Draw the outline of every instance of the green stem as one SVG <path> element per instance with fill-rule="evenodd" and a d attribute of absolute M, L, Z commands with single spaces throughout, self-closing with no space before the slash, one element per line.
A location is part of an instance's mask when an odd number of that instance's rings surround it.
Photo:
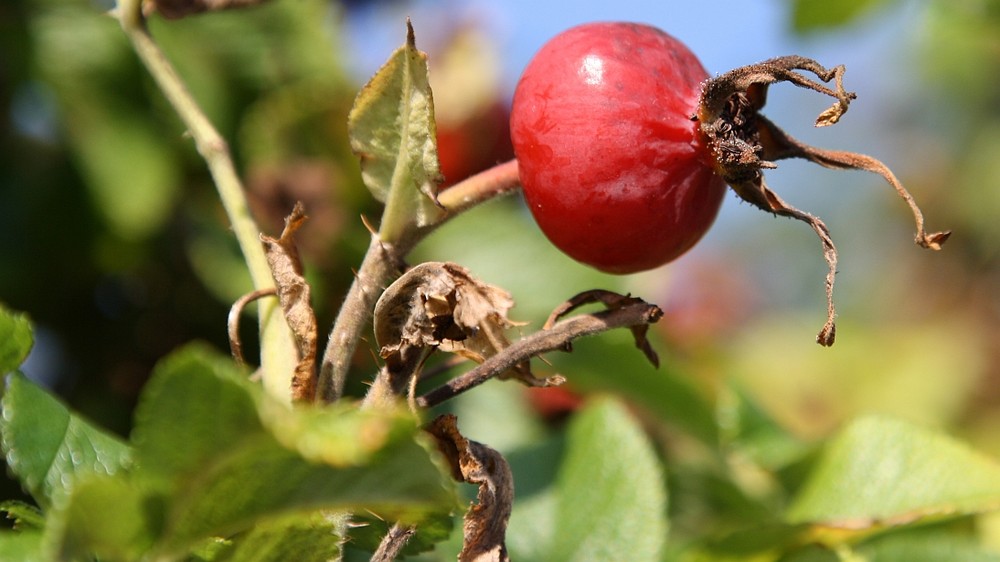
<path fill-rule="evenodd" d="M 259 238 L 260 232 L 250 212 L 244 193 L 244 188 L 233 163 L 228 145 L 204 114 L 178 74 L 150 35 L 141 11 L 141 0 L 119 0 L 118 16 L 122 29 L 130 40 L 135 51 L 187 128 L 208 167 L 247 264 L 253 285 L 256 290 L 274 289 L 274 281 Z M 276 396 L 286 399 L 290 398 L 290 379 L 297 358 L 291 333 L 274 300 L 268 299 L 259 302 L 259 318 L 261 345 L 261 362 L 265 387 Z"/>

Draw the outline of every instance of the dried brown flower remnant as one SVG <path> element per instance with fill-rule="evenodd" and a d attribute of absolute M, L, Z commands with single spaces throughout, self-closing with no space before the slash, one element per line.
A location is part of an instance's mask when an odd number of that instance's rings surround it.
<path fill-rule="evenodd" d="M 454 263 L 426 262 L 411 268 L 387 289 L 376 304 L 374 315 L 375 337 L 387 366 L 375 384 L 388 384 L 391 393 L 398 396 L 403 394 L 428 354 L 437 349 L 453 353 L 480 363 L 504 349 L 510 344 L 503 331 L 514 325 L 506 316 L 514 301 L 505 290 L 474 278 L 468 270 Z M 512 367 L 513 376 L 527 382 L 536 382 L 525 361 Z"/>

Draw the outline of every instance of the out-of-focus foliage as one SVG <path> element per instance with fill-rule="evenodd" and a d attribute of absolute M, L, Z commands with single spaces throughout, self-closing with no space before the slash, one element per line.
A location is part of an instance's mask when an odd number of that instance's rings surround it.
<path fill-rule="evenodd" d="M 538 374 L 564 373 L 574 394 L 548 395 L 492 381 L 451 404 L 466 435 L 502 451 L 514 470 L 517 496 L 507 544 L 515 555 L 569 555 L 573 545 L 555 541 L 563 517 L 581 528 L 607 515 L 628 515 L 627 505 L 579 505 L 570 488 L 586 480 L 588 497 L 611 487 L 601 478 L 642 478 L 614 484 L 635 497 L 644 485 L 655 491 L 637 500 L 650 518 L 609 532 L 624 541 L 649 532 L 665 535 L 635 548 L 649 560 L 662 545 L 664 560 L 1000 560 L 1000 525 L 992 483 L 1000 450 L 1000 264 L 1000 158 L 1000 4 L 990 0 L 926 0 L 907 5 L 919 22 L 886 57 L 885 74 L 899 81 L 876 128 L 886 159 L 921 203 L 932 227 L 956 232 L 941 254 L 924 253 L 909 244 L 907 218 L 888 189 L 829 222 L 842 253 L 838 344 L 828 351 L 810 342 L 822 310 L 821 259 L 807 230 L 762 217 L 753 229 L 724 235 L 728 249 L 697 250 L 665 269 L 628 278 L 606 276 L 573 263 L 547 244 L 516 199 L 493 202 L 452 221 L 424 242 L 410 259 L 456 261 L 486 281 L 506 288 L 518 302 L 511 318 L 539 325 L 554 306 L 577 291 L 598 287 L 631 292 L 665 307 L 653 339 L 664 365 L 657 371 L 642 361 L 627 334 L 607 334 L 578 342 L 572 354 L 553 353 L 534 366 Z M 127 434 L 135 400 L 157 361 L 193 338 L 223 348 L 228 304 L 250 284 L 204 166 L 178 121 L 130 50 L 115 21 L 86 0 L 6 0 L 0 10 L 0 299 L 35 321 L 34 352 L 22 370 L 52 386 L 100 426 Z M 369 239 L 359 216 L 378 216 L 347 141 L 347 114 L 360 83 L 344 71 L 355 54 L 340 37 L 352 7 L 313 0 L 274 0 L 258 8 L 167 22 L 152 18 L 152 31 L 234 151 L 261 227 L 275 235 L 295 199 L 304 201 L 310 220 L 299 236 L 323 336 Z M 505 105 L 496 73 L 498 53 L 473 25 L 414 22 L 422 48 L 429 51 L 442 170 L 448 183 L 509 156 Z M 788 29 L 834 42 L 842 31 L 892 18 L 903 3 L 886 0 L 836 2 L 788 0 Z M 28 530 L 0 544 L 12 558 L 39 551 L 41 538 L 24 504 L 3 504 Z M 0 330 L 18 338 L 0 342 L 4 371 L 16 368 L 28 346 L 20 317 L 3 315 Z M 205 544 L 203 560 L 295 532 L 276 520 L 240 546 Z M 642 469 L 621 477 L 616 465 L 599 463 L 587 446 L 614 443 Z M 421 560 L 451 560 L 460 547 L 453 536 Z M 98 480 L 81 508 L 109 491 L 136 500 L 128 492 Z M 371 349 L 361 346 L 356 372 L 374 371 Z M 9 481 L 2 497 L 26 497 Z M 350 394 L 363 392 L 363 382 L 354 376 Z M 865 183 L 869 178 L 850 174 L 839 181 Z M 346 559 L 368 559 L 346 545 Z M 612 392 L 629 407 L 607 398 L 589 397 Z"/>

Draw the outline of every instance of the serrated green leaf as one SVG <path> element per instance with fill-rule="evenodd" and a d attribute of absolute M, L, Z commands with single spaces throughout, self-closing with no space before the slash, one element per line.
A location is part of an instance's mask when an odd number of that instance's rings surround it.
<path fill-rule="evenodd" d="M 8 465 L 37 503 L 44 508 L 64 497 L 78 476 L 89 473 L 110 474 L 118 472 L 130 462 L 131 450 L 124 442 L 70 412 L 60 401 L 19 374 L 8 376 L 2 403 L 3 414 L 0 423 L 2 445 Z"/>
<path fill-rule="evenodd" d="M 424 442 L 425 438 L 412 417 L 397 411 L 364 410 L 347 403 L 324 409 L 288 406 L 270 397 L 228 358 L 197 345 L 182 349 L 159 365 L 136 410 L 136 468 L 124 479 L 92 479 L 69 501 L 53 541 L 69 559 L 94 551 L 111 560 L 130 560 L 150 552 L 174 557 L 197 548 L 203 560 L 240 550 L 239 541 L 259 530 L 261 542 L 268 540 L 265 530 L 278 524 L 304 531 L 318 512 L 373 511 L 395 518 L 412 518 L 451 511 L 457 506 L 453 482 Z M 204 544 L 213 537 L 231 538 L 231 542 L 205 550 Z M 275 555 L 289 544 L 274 543 Z M 122 505 L 121 510 L 109 509 L 109 500 Z"/>
<path fill-rule="evenodd" d="M 25 315 L 13 312 L 0 304 L 0 375 L 11 372 L 19 367 L 27 357 L 33 345 L 33 337 L 31 323 Z"/>
<path fill-rule="evenodd" d="M 792 5 L 792 21 L 794 29 L 798 32 L 809 32 L 833 28 L 848 24 L 880 5 L 886 4 L 891 0 L 842 0 L 835 2 L 831 2 L 823 0 L 793 0 Z"/>
<path fill-rule="evenodd" d="M 117 476 L 97 475 L 81 479 L 61 508 L 53 512 L 47 534 L 61 560 L 75 560 L 96 554 L 101 560 L 118 561 L 140 560 L 151 547 L 161 532 L 164 497 L 141 484 L 127 474 Z"/>
<path fill-rule="evenodd" d="M 612 399 L 603 399 L 589 406 L 576 415 L 569 428 L 566 453 L 556 483 L 558 497 L 556 511 L 557 530 L 547 561 L 658 561 L 666 541 L 667 529 L 667 502 L 663 469 L 647 437 L 622 404 Z"/>
<path fill-rule="evenodd" d="M 441 176 L 436 143 L 436 129 L 432 93 L 428 82 L 426 54 L 415 48 L 412 27 L 408 27 L 407 43 L 397 50 L 361 90 L 349 115 L 348 123 L 351 148 L 360 157 L 363 180 L 374 196 L 387 205 L 382 225 L 389 221 L 402 221 L 398 214 L 406 213 L 413 224 L 422 227 L 435 221 L 441 212 L 435 201 L 437 188 Z"/>
<path fill-rule="evenodd" d="M 136 410 L 132 439 L 136 449 L 136 459 L 144 473 L 172 480 L 201 470 L 210 459 L 247 437 L 264 433 L 254 396 L 258 387 L 248 380 L 248 373 L 236 367 L 233 361 L 197 343 L 177 351 L 158 365 L 143 392 Z"/>
<path fill-rule="evenodd" d="M 1000 464 L 942 433 L 894 419 L 874 416 L 860 419 L 849 425 L 827 445 L 810 475 L 789 508 L 787 518 L 790 522 L 811 523 L 858 529 L 879 525 L 907 523 L 934 516 L 969 514 L 1000 508 Z"/>
<path fill-rule="evenodd" d="M 48 562 L 49 558 L 44 555 L 42 532 L 37 531 L 19 532 L 6 532 L 0 532 L 0 560 L 6 561 L 29 562 Z"/>
<path fill-rule="evenodd" d="M 391 518 L 404 519 L 419 518 L 432 511 L 450 511 L 457 503 L 450 483 L 431 459 L 429 452 L 413 440 L 390 443 L 371 464 L 339 468 L 306 461 L 296 453 L 280 447 L 272 439 L 262 438 L 255 442 L 249 442 L 215 462 L 202 474 L 188 482 L 172 500 L 168 516 L 167 540 L 170 545 L 183 545 L 202 537 L 229 534 L 249 527 L 256 521 L 292 513 L 320 510 L 370 510 Z"/>
<path fill-rule="evenodd" d="M 316 513 L 307 516 L 293 517 L 259 525 L 225 544 L 215 543 L 211 549 L 204 549 L 199 560 L 206 562 L 326 562 L 339 559 L 342 541 L 345 534 L 347 519 L 346 515 Z"/>
<path fill-rule="evenodd" d="M 718 442 L 718 427 L 713 408 L 703 394 L 696 389 L 689 379 L 682 376 L 666 361 L 660 368 L 654 368 L 635 346 L 633 337 L 626 329 L 602 334 L 600 338 L 583 341 L 575 345 L 572 356 L 566 359 L 566 366 L 560 365 L 560 369 L 572 374 L 572 382 L 575 387 L 587 390 L 600 390 L 613 391 L 629 398 L 663 419 L 680 427 L 703 442 L 714 447 Z"/>
<path fill-rule="evenodd" d="M 32 505 L 16 500 L 7 500 L 0 503 L 0 512 L 4 513 L 7 519 L 13 522 L 13 528 L 16 530 L 37 529 L 43 529 L 45 521 L 44 517 L 38 508 Z"/>

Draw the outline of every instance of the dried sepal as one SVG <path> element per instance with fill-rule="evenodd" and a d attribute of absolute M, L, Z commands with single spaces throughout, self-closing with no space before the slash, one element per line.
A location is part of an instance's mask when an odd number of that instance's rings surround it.
<path fill-rule="evenodd" d="M 511 514 L 514 495 L 513 476 L 508 463 L 500 453 L 487 446 L 463 437 L 457 427 L 457 417 L 447 414 L 435 418 L 426 429 L 436 440 L 456 480 L 476 484 L 479 488 L 477 498 L 465 515 L 463 529 L 463 547 L 458 557 L 459 562 L 508 562 L 509 558 L 505 544 L 506 529 Z"/>
<path fill-rule="evenodd" d="M 303 267 L 294 240 L 294 234 L 304 223 L 307 218 L 301 203 L 297 203 L 285 221 L 285 226 L 279 239 L 261 234 L 266 257 L 274 279 L 279 300 L 284 316 L 293 334 L 298 354 L 298 361 L 293 374 L 291 384 L 292 401 L 311 401 L 315 398 L 316 380 L 315 366 L 317 349 L 317 321 L 311 305 L 311 289 L 303 274 Z"/>
<path fill-rule="evenodd" d="M 845 69 L 842 65 L 829 69 L 810 59 L 798 56 L 777 58 L 731 71 L 707 82 L 703 90 L 698 113 L 694 118 L 699 122 L 700 132 L 715 160 L 717 171 L 742 199 L 768 212 L 809 223 L 820 239 L 828 271 L 825 282 L 827 301 L 827 320 L 817 336 L 817 342 L 826 346 L 834 344 L 836 332 L 833 292 L 838 256 L 828 228 L 820 218 L 789 205 L 768 188 L 762 170 L 776 167 L 773 161 L 789 158 L 802 158 L 828 168 L 865 170 L 880 175 L 891 185 L 910 207 L 916 226 L 915 242 L 925 248 L 939 250 L 950 235 L 950 231 L 925 233 L 922 213 L 912 197 L 887 166 L 875 158 L 861 154 L 815 148 L 797 141 L 758 112 L 765 104 L 768 85 L 779 82 L 787 82 L 835 98 L 836 102 L 817 117 L 816 127 L 828 126 L 838 122 L 856 95 L 843 89 L 843 76 Z M 814 74 L 819 81 L 809 78 L 807 74 Z M 825 84 L 833 81 L 832 89 Z"/>

